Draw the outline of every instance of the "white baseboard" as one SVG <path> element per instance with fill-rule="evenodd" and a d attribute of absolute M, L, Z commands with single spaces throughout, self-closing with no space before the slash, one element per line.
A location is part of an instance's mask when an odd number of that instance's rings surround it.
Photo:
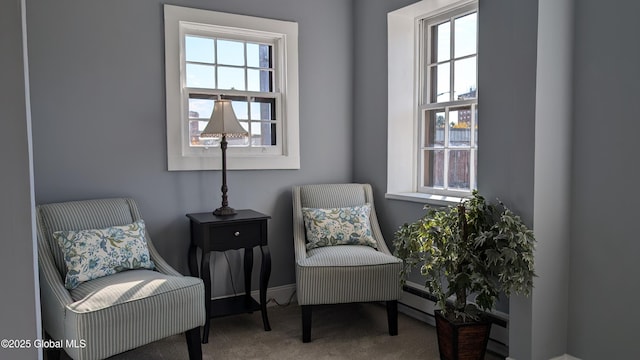
<path fill-rule="evenodd" d="M 568 354 L 564 354 L 564 355 L 550 359 L 551 360 L 579 360 L 581 359 L 572 356 Z"/>
<path fill-rule="evenodd" d="M 567 354 L 565 354 L 563 355 L 549 359 L 550 360 L 582 360 L 580 359 Z M 508 357 L 504 360 L 517 360 L 514 358 Z"/>
<path fill-rule="evenodd" d="M 432 301 L 405 291 L 399 301 L 400 304 L 399 311 L 407 315 L 427 323 L 435 327 L 435 319 L 433 315 L 436 304 Z M 491 331 L 490 340 L 487 347 L 488 350 L 503 356 L 508 356 L 508 329 L 504 327 L 493 324 Z M 404 285 L 424 292 L 424 286 L 419 284 L 407 281 Z M 493 312 L 494 315 L 508 322 L 508 315 L 500 312 Z"/>
<path fill-rule="evenodd" d="M 291 302 L 295 302 L 295 297 L 293 296 L 295 292 L 296 288 L 296 284 L 288 284 L 286 285 L 267 288 L 267 306 L 275 306 L 278 304 L 283 305 L 288 304 Z M 255 290 L 251 292 L 251 296 L 257 301 L 259 301 L 259 290 Z M 226 295 L 212 298 L 212 300 L 227 298 L 235 295 Z"/>
<path fill-rule="evenodd" d="M 273 287 L 267 288 L 267 306 L 275 306 L 279 304 L 283 305 L 296 302 L 294 294 L 296 290 L 296 284 L 288 284 L 280 286 Z M 255 290 L 251 292 L 251 296 L 259 302 L 259 290 Z"/>

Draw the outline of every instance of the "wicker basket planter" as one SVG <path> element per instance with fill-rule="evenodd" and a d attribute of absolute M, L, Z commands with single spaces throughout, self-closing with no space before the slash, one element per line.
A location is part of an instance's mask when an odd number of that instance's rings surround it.
<path fill-rule="evenodd" d="M 450 321 L 442 315 L 440 310 L 436 310 L 435 313 L 438 343 L 441 360 L 479 360 L 484 359 L 491 328 L 491 322 L 486 320 L 477 322 L 455 323 Z"/>

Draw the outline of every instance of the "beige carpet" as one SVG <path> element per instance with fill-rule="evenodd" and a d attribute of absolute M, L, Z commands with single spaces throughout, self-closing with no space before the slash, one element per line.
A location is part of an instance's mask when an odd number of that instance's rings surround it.
<path fill-rule="evenodd" d="M 312 342 L 304 344 L 301 340 L 301 325 L 300 310 L 297 305 L 279 306 L 267 308 L 272 331 L 268 332 L 263 331 L 261 316 L 259 312 L 213 319 L 209 343 L 203 345 L 203 358 L 220 360 L 263 359 L 283 360 L 292 359 L 336 359 L 361 360 L 383 359 L 424 360 L 439 359 L 435 329 L 431 326 L 399 313 L 399 336 L 388 336 L 386 317 L 386 307 L 376 304 L 344 304 L 314 308 L 312 330 Z M 113 360 L 151 360 L 166 359 L 175 360 L 188 359 L 186 343 L 184 335 L 168 338 L 111 358 Z M 501 358 L 488 354 L 486 359 L 496 360 Z"/>

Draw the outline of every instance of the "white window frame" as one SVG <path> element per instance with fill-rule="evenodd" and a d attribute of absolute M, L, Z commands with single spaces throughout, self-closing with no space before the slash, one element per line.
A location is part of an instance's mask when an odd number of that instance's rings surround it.
<path fill-rule="evenodd" d="M 437 17 L 454 10 L 466 8 L 471 5 L 477 6 L 477 0 L 424 0 L 391 12 L 387 15 L 388 33 L 388 132 L 387 187 L 386 198 L 439 205 L 449 205 L 458 202 L 468 194 L 464 192 L 420 192 L 418 169 L 420 139 L 420 125 L 424 110 L 421 106 L 422 88 L 420 54 L 423 50 L 421 42 L 422 34 L 422 19 Z"/>
<path fill-rule="evenodd" d="M 246 41 L 257 41 L 272 44 L 275 76 L 274 81 L 274 92 L 268 96 L 276 98 L 276 117 L 278 122 L 276 126 L 276 146 L 254 147 L 229 147 L 227 151 L 227 168 L 233 170 L 256 169 L 300 169 L 298 70 L 298 25 L 294 22 L 276 20 L 168 5 L 164 4 L 165 30 L 165 45 L 167 152 L 168 170 L 221 170 L 221 152 L 218 146 L 210 147 L 189 147 L 188 89 L 186 86 L 185 73 L 184 34 L 197 34 L 221 37 Z M 263 96 L 265 93 L 247 91 L 199 89 L 199 92 L 214 95 Z"/>
<path fill-rule="evenodd" d="M 425 44 L 431 45 L 432 41 L 430 27 L 446 22 L 454 26 L 454 20 L 472 13 L 477 13 L 477 4 L 471 4 L 450 10 L 441 15 L 426 17 L 420 21 L 420 32 L 421 36 L 420 43 L 423 48 L 420 49 L 420 73 L 419 101 L 422 102 L 419 106 L 418 123 L 419 143 L 417 168 L 418 182 L 418 192 L 423 193 L 458 197 L 465 196 L 470 196 L 475 184 L 477 184 L 475 164 L 473 160 L 477 154 L 477 147 L 475 134 L 476 124 L 476 111 L 478 102 L 476 85 L 476 97 L 472 99 L 456 100 L 454 92 L 454 81 L 455 73 L 453 64 L 457 60 L 454 56 L 454 45 L 456 40 L 454 36 L 455 31 L 452 27 L 451 45 L 450 49 L 451 53 L 448 62 L 450 63 L 449 100 L 444 102 L 433 102 L 431 71 L 426 70 L 427 64 L 434 65 L 430 63 L 432 46 L 424 47 Z M 449 111 L 463 107 L 470 107 L 471 112 L 470 127 L 470 145 L 466 147 L 456 147 L 451 145 L 449 138 L 451 127 L 444 126 L 444 146 L 441 148 L 425 146 L 424 127 L 427 120 L 425 116 L 431 111 L 441 110 L 446 114 L 445 119 L 449 118 Z M 449 187 L 449 156 L 451 152 L 456 150 L 469 150 L 469 177 L 470 189 L 457 189 Z M 444 151 L 444 183 L 442 188 L 424 186 L 424 153 L 426 149 Z M 475 53 L 462 57 L 465 58 L 475 56 L 477 65 L 477 48 Z"/>

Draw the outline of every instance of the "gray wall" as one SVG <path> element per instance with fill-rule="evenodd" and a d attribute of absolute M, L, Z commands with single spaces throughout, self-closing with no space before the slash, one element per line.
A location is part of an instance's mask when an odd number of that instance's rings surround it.
<path fill-rule="evenodd" d="M 384 198 L 387 185 L 387 22 L 387 13 L 418 1 L 415 0 L 388 1 L 382 0 L 354 0 L 354 7 L 354 69 L 353 73 L 354 89 L 354 111 L 353 118 L 354 126 L 353 143 L 354 165 L 354 181 L 372 184 L 379 221 L 387 243 L 391 243 L 395 231 L 402 223 L 412 221 L 421 216 L 423 205 L 404 201 L 388 200 Z"/>
<path fill-rule="evenodd" d="M 538 44 L 538 1 L 480 0 L 480 161 L 479 188 L 488 198 L 499 196 L 530 224 L 556 225 L 552 220 L 534 216 L 552 208 L 554 202 L 538 193 L 549 175 L 534 165 L 543 163 L 545 172 L 567 160 L 565 156 L 549 165 L 543 160 L 553 158 L 538 151 L 554 134 L 542 117 L 557 107 L 566 115 L 568 102 L 554 103 L 554 96 L 567 97 L 566 81 L 572 81 L 573 105 L 572 109 L 570 199 L 569 229 L 546 229 L 536 257 L 537 271 L 542 275 L 532 298 L 513 297 L 508 308 L 511 317 L 510 350 L 516 359 L 543 358 L 563 351 L 583 359 L 634 358 L 635 303 L 640 294 L 636 263 L 640 248 L 633 227 L 640 195 L 633 190 L 639 175 L 633 156 L 640 126 L 634 121 L 636 97 L 640 93 L 639 44 L 636 40 L 635 16 L 640 10 L 640 3 L 617 1 L 615 7 L 596 0 L 580 0 L 566 9 L 566 3 L 549 7 L 550 1 L 540 2 L 540 26 L 555 26 L 562 37 L 553 40 L 550 29 L 541 30 Z M 84 2 L 29 0 L 27 10 L 33 123 L 35 194 L 38 203 L 105 196 L 127 195 L 137 198 L 157 246 L 169 262 L 185 273 L 188 226 L 184 213 L 210 210 L 219 204 L 220 172 L 167 172 L 166 163 L 162 6 L 158 0 Z M 184 0 L 174 4 L 296 21 L 300 27 L 301 170 L 230 172 L 230 203 L 237 208 L 251 208 L 271 214 L 270 239 L 273 262 L 271 286 L 294 283 L 289 186 L 302 183 L 353 181 L 372 183 L 384 234 L 389 243 L 397 226 L 422 215 L 422 205 L 386 199 L 386 14 L 416 0 L 322 0 L 206 1 Z M 18 1 L 2 2 L 2 34 L 17 34 L 2 38 L 2 48 L 16 50 L 2 53 L 3 168 L 11 169 L 2 175 L 6 190 L 2 219 L 17 219 L 16 235 L 2 240 L 6 247 L 20 237 L 30 244 L 30 214 L 27 119 L 21 77 Z M 26 317 L 34 307 L 33 270 L 31 245 L 15 246 L 21 257 L 1 255 L 3 266 L 25 270 L 19 299 L 11 299 Z M 570 29 L 553 15 L 575 17 L 572 80 L 564 74 L 554 81 L 555 66 L 566 67 L 567 48 L 557 57 L 544 52 L 567 43 Z M 35 315 L 12 335 L 36 336 Z M 225 259 L 216 256 L 216 271 L 227 280 Z M 230 293 L 230 285 L 217 281 L 214 296 Z M 547 280 L 568 267 L 569 277 Z M 557 237 L 569 232 L 570 247 Z M 18 324 L 10 313 L 1 318 Z M 550 185 L 567 186 L 561 178 Z M 559 305 L 548 299 L 559 297 Z"/>
<path fill-rule="evenodd" d="M 583 359 L 630 359 L 639 357 L 637 327 L 640 317 L 637 302 L 640 297 L 640 282 L 638 278 L 638 259 L 640 244 L 637 230 L 640 196 L 637 187 L 640 182 L 640 171 L 638 167 L 637 148 L 640 125 L 638 121 L 638 97 L 640 93 L 640 46 L 636 16 L 640 11 L 640 3 L 633 1 L 616 1 L 580 0 L 575 2 L 574 97 L 573 161 L 570 282 L 570 296 L 568 345 L 569 353 Z"/>
<path fill-rule="evenodd" d="M 523 218 L 529 226 L 533 226 L 534 194 L 535 114 L 536 98 L 537 17 L 538 0 L 524 1 L 496 0 L 479 2 L 479 62 L 478 66 L 479 114 L 478 189 L 489 199 L 499 198 Z M 532 353 L 531 336 L 531 323 L 532 319 L 531 298 L 512 296 L 509 301 L 509 352 L 512 357 L 521 360 L 529 359 Z"/>
<path fill-rule="evenodd" d="M 537 1 L 520 1 L 497 0 L 479 2 L 479 97 L 481 104 L 479 108 L 479 165 L 478 182 L 480 192 L 490 199 L 498 197 L 523 217 L 529 226 L 533 226 L 536 75 Z M 386 188 L 387 75 L 386 13 L 416 1 L 355 0 L 355 13 L 354 126 L 354 181 L 373 183 L 376 194 L 377 209 L 385 237 L 390 243 L 394 232 L 402 223 L 415 220 L 424 213 L 422 204 L 383 199 Z M 531 299 L 516 298 L 511 301 L 516 320 L 510 333 L 512 349 L 519 360 L 531 357 Z M 506 300 L 497 305 L 499 310 L 510 313 L 509 304 Z M 410 279 L 418 283 L 424 281 L 414 274 Z"/>
<path fill-rule="evenodd" d="M 99 197 L 130 196 L 136 199 L 149 228 L 154 243 L 165 258 L 180 271 L 187 273 L 186 259 L 189 237 L 187 213 L 209 211 L 219 206 L 221 175 L 219 171 L 168 172 L 166 162 L 163 17 L 162 2 L 157 0 L 125 1 L 59 1 L 29 0 L 27 10 L 32 98 L 36 203 L 41 203 Z M 295 184 L 350 181 L 352 177 L 352 78 L 351 2 L 338 0 L 300 0 L 230 1 L 180 0 L 171 2 L 177 5 L 293 21 L 299 23 L 299 58 L 301 170 L 233 171 L 228 174 L 230 205 L 236 209 L 251 208 L 271 215 L 269 238 L 273 266 L 270 287 L 294 283 L 290 187 Z M 216 254 L 213 296 L 230 294 L 232 290 L 224 257 Z M 238 277 L 234 277 L 237 290 L 243 289 Z M 234 266 L 234 275 L 240 274 L 240 266 Z M 231 252 L 231 261 L 240 256 Z M 257 276 L 253 284 L 257 289 Z"/>
<path fill-rule="evenodd" d="M 0 1 L 0 73 L 0 119 L 2 126 L 0 133 L 0 163 L 2 170 L 0 192 L 0 228 L 2 229 L 0 259 L 0 286 L 3 290 L 0 311 L 0 339 L 20 339 L 32 341 L 40 336 L 39 304 L 36 300 L 39 295 L 34 253 L 34 235 L 32 224 L 32 211 L 33 207 L 32 192 L 32 171 L 30 163 L 30 145 L 28 104 L 29 100 L 26 92 L 23 51 L 22 13 L 23 1 L 18 0 Z M 42 355 L 32 344 L 30 349 L 8 349 L 0 348 L 0 359 L 33 359 Z"/>
<path fill-rule="evenodd" d="M 479 58 L 480 122 L 479 181 L 479 190 L 490 199 L 498 196 L 526 219 L 531 226 L 533 215 L 533 183 L 536 41 L 537 19 L 537 1 L 516 4 L 510 1 L 486 1 L 480 3 Z M 354 181 L 371 182 L 375 188 L 382 227 L 388 242 L 392 239 L 394 230 L 403 223 L 414 220 L 423 214 L 423 206 L 419 204 L 383 199 L 386 188 L 386 140 L 387 122 L 387 95 L 386 76 L 387 70 L 386 13 L 416 1 L 392 2 L 385 1 L 355 0 L 355 30 L 354 112 Z"/>

